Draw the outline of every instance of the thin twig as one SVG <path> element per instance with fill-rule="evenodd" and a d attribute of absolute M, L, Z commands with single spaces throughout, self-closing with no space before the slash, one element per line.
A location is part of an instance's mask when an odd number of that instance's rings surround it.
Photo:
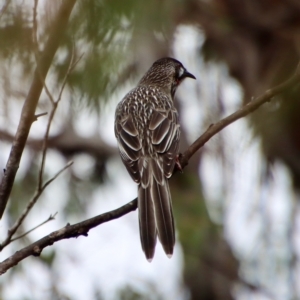
<path fill-rule="evenodd" d="M 300 63 L 299 63 L 296 70 L 295 74 L 289 79 L 283 83 L 275 87 L 268 90 L 261 95 L 255 98 L 251 101 L 232 114 L 224 118 L 215 124 L 211 124 L 205 132 L 180 156 L 180 162 L 182 169 L 187 165 L 190 158 L 209 140 L 215 135 L 223 129 L 232 123 L 239 119 L 248 115 L 252 112 L 256 110 L 262 105 L 270 101 L 275 96 L 300 83 Z"/>
<path fill-rule="evenodd" d="M 42 251 L 45 247 L 49 246 L 56 242 L 60 240 L 71 238 L 77 238 L 80 236 L 87 236 L 90 229 L 91 229 L 103 223 L 119 218 L 128 213 L 137 209 L 137 199 L 134 200 L 117 209 L 97 216 L 79 223 L 72 225 L 67 224 L 66 226 L 58 230 L 53 232 L 34 243 L 18 251 L 10 257 L 0 263 L 0 274 L 4 274 L 7 270 L 11 268 L 27 257 L 32 255 L 35 256 L 39 256 Z"/>
<path fill-rule="evenodd" d="M 12 242 L 22 238 L 32 232 L 38 228 L 51 221 L 55 219 L 56 214 L 57 216 L 57 211 L 54 215 L 51 214 L 46 220 L 39 224 L 34 227 L 26 232 L 14 238 L 12 238 L 10 242 Z"/>
<path fill-rule="evenodd" d="M 27 216 L 31 209 L 35 204 L 44 190 L 45 190 L 47 186 L 55 180 L 59 175 L 73 164 L 73 161 L 71 161 L 63 167 L 59 172 L 45 183 L 41 188 L 42 189 L 37 189 L 34 196 L 33 197 L 29 202 L 23 212 L 12 227 L 8 230 L 8 232 L 7 236 L 0 246 L 0 251 L 2 251 L 4 247 L 6 247 L 12 240 L 13 235 L 14 235 L 24 220 Z"/>
<path fill-rule="evenodd" d="M 44 89 L 52 105 L 52 110 L 51 110 L 46 129 L 43 141 L 42 150 L 42 156 L 41 163 L 38 176 L 38 190 L 41 190 L 43 183 L 43 178 L 46 156 L 48 147 L 48 142 L 51 125 L 55 114 L 57 109 L 58 104 L 60 101 L 68 78 L 70 74 L 76 65 L 79 61 L 81 59 L 82 55 L 75 61 L 75 45 L 73 44 L 71 57 L 66 74 L 65 75 L 60 90 L 59 94 L 56 100 L 54 98 L 47 85 L 44 77 L 40 74 L 40 78 L 43 84 Z M 37 21 L 37 12 L 38 0 L 34 0 L 33 13 L 33 27 L 32 31 L 34 48 L 35 58 L 38 67 L 39 55 L 39 47 L 37 39 L 37 32 L 38 28 Z"/>
<path fill-rule="evenodd" d="M 73 42 L 72 50 L 71 55 L 71 57 L 66 74 L 65 74 L 61 88 L 56 102 L 57 103 L 61 100 L 62 94 L 64 89 L 67 82 L 67 80 L 69 76 L 77 64 L 81 59 L 83 57 L 84 53 L 82 53 L 76 60 L 75 57 L 75 43 Z"/>
<path fill-rule="evenodd" d="M 34 0 L 33 11 L 33 19 L 32 36 L 34 53 L 35 59 L 37 66 L 38 67 L 39 67 L 39 62 L 40 56 L 39 51 L 39 47 L 37 35 L 38 26 L 37 21 L 37 12 L 38 0 Z M 41 82 L 42 80 L 43 86 L 48 97 L 52 104 L 56 103 L 55 102 L 55 101 L 47 86 L 45 81 L 45 77 L 42 74 L 40 69 L 38 68 L 38 70 L 40 77 Z"/>
<path fill-rule="evenodd" d="M 64 77 L 62 85 L 57 99 L 55 100 L 46 83 L 45 78 L 40 71 L 40 78 L 43 84 L 46 93 L 52 105 L 52 110 L 51 110 L 46 129 L 43 141 L 42 150 L 42 158 L 38 176 L 38 191 L 42 190 L 43 182 L 43 177 L 46 158 L 47 151 L 48 147 L 47 147 L 49 136 L 51 125 L 56 112 L 57 108 L 62 96 L 63 91 L 67 82 L 67 80 L 71 72 L 82 56 L 77 60 L 74 59 L 75 46 L 73 45 L 71 58 L 68 67 L 67 71 Z M 38 67 L 39 57 L 39 48 L 37 36 L 38 25 L 37 24 L 37 12 L 38 0 L 34 0 L 33 13 L 33 27 L 32 31 L 34 50 L 36 62 Z"/>
<path fill-rule="evenodd" d="M 43 184 L 43 179 L 44 169 L 47 151 L 47 147 L 49 136 L 50 129 L 51 125 L 53 119 L 57 108 L 57 104 L 54 102 L 47 124 L 45 133 L 43 141 L 42 152 L 42 160 L 40 166 L 38 178 L 38 190 L 39 192 L 42 188 Z"/>
<path fill-rule="evenodd" d="M 42 188 L 43 190 L 51 183 L 59 176 L 68 168 L 73 165 L 73 163 L 75 162 L 71 161 L 67 163 L 60 171 L 56 173 L 56 175 L 52 177 L 52 178 L 45 182 L 45 183 Z"/>
<path fill-rule="evenodd" d="M 0 11 L 0 20 L 6 11 L 11 1 L 12 0 L 7 0 Z"/>
<path fill-rule="evenodd" d="M 39 117 L 44 116 L 48 114 L 48 112 L 43 112 L 45 113 L 42 113 L 34 115 L 34 121 L 36 121 Z"/>
<path fill-rule="evenodd" d="M 43 141 L 42 150 L 42 159 L 39 171 L 38 178 L 38 191 L 42 190 L 44 168 L 46 156 L 48 139 L 49 135 L 50 127 L 56 110 L 57 106 L 55 103 L 54 99 L 47 86 L 45 80 L 39 68 L 38 69 L 39 63 L 39 48 L 37 36 L 38 25 L 37 24 L 37 12 L 38 0 L 34 0 L 33 13 L 33 24 L 32 31 L 34 50 L 35 59 L 37 64 L 37 69 L 39 73 L 40 77 L 40 79 L 42 82 L 47 95 L 52 105 L 52 109 L 48 120 L 46 129 Z"/>
<path fill-rule="evenodd" d="M 38 180 L 38 189 L 42 189 L 41 188 L 43 184 L 43 176 L 46 157 L 48 146 L 49 135 L 52 122 L 63 93 L 68 78 L 71 72 L 82 56 L 77 60 L 75 60 L 75 54 L 74 56 L 75 50 L 75 46 L 73 46 L 72 51 L 71 59 L 70 60 L 67 71 L 64 77 L 63 82 L 61 86 L 59 94 L 56 100 L 54 100 L 54 98 L 52 94 L 49 90 L 45 81 L 42 77 L 41 80 L 43 80 L 43 84 L 46 92 L 51 102 L 52 106 L 52 110 L 51 110 L 46 129 L 43 142 L 42 151 L 42 159 L 39 171 Z"/>

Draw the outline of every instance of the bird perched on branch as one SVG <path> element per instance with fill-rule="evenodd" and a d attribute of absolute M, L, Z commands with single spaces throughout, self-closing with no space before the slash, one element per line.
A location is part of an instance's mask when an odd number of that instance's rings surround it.
<path fill-rule="evenodd" d="M 178 122 L 178 114 L 173 102 L 176 89 L 185 78 L 189 77 L 195 79 L 195 76 L 188 72 L 180 62 L 169 57 L 157 60 L 140 80 L 137 86 L 127 94 L 117 106 L 115 117 L 115 133 L 118 143 L 120 155 L 124 164 L 132 178 L 138 185 L 138 202 L 140 235 L 142 247 L 147 259 L 151 261 L 154 255 L 157 235 L 168 257 L 172 257 L 175 241 L 175 232 L 170 191 L 168 181 L 172 174 L 176 163 L 180 166 L 178 159 L 178 155 L 180 132 L 180 126 Z"/>

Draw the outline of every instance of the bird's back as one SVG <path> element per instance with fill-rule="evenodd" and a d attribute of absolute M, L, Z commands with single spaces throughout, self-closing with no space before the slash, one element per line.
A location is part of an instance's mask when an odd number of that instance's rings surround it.
<path fill-rule="evenodd" d="M 158 153 L 163 154 L 167 148 L 165 144 L 164 147 L 159 147 L 157 140 L 161 138 L 160 134 L 165 134 L 166 137 L 171 123 L 177 126 L 176 129 L 179 128 L 177 111 L 173 103 L 173 100 L 170 95 L 166 94 L 161 88 L 153 86 L 139 85 L 128 93 L 118 105 L 116 112 L 115 133 L 118 140 L 122 128 L 118 127 L 118 124 L 124 124 L 126 121 L 131 123 L 137 131 L 137 135 L 135 136 L 131 135 L 127 141 L 127 146 L 133 149 L 139 139 L 141 156 L 157 156 Z M 166 128 L 153 128 L 156 122 L 162 121 L 162 117 L 160 120 L 156 120 L 158 114 L 166 117 L 168 127 Z M 176 145 L 179 141 L 179 136 L 176 136 Z M 169 173 L 165 175 L 169 178 Z M 177 135 L 179 135 L 179 131 L 178 129 Z"/>

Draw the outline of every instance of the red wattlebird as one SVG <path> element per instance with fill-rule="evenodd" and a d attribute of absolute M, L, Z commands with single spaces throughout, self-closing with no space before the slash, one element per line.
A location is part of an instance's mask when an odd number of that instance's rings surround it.
<path fill-rule="evenodd" d="M 132 178 L 138 185 L 138 202 L 140 234 L 142 247 L 147 259 L 151 261 L 154 255 L 157 235 L 168 257 L 172 257 L 175 240 L 175 232 L 170 191 L 168 181 L 172 174 L 178 156 L 180 133 L 180 126 L 178 122 L 178 114 L 173 102 L 176 89 L 185 78 L 189 77 L 195 79 L 195 76 L 188 72 L 179 61 L 172 58 L 162 58 L 155 62 L 142 78 L 136 87 L 127 94 L 117 106 L 115 117 L 115 133 L 118 143 L 120 155 L 124 164 Z"/>

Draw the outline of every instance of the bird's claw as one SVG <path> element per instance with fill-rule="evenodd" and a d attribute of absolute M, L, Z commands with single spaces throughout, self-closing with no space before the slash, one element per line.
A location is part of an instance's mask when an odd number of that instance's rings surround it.
<path fill-rule="evenodd" d="M 182 173 L 183 173 L 183 169 L 180 162 L 180 157 L 183 155 L 180 153 L 176 155 L 175 160 L 175 167 Z"/>

